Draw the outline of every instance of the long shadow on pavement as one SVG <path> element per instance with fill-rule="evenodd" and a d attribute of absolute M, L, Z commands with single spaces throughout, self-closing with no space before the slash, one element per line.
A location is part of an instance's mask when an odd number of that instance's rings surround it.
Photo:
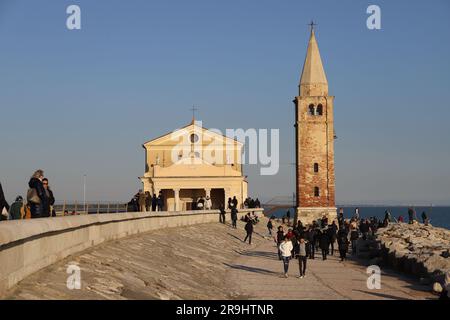
<path fill-rule="evenodd" d="M 223 264 L 228 267 L 233 269 L 237 269 L 246 271 L 256 273 L 268 275 L 278 275 L 279 273 L 264 269 L 260 268 L 251 267 L 243 265 L 234 265 L 226 263 Z"/>
<path fill-rule="evenodd" d="M 257 257 L 268 258 L 272 260 L 278 260 L 278 254 L 274 252 L 258 251 L 248 251 L 240 252 L 235 250 L 235 252 L 239 253 L 240 255 L 252 257 Z"/>

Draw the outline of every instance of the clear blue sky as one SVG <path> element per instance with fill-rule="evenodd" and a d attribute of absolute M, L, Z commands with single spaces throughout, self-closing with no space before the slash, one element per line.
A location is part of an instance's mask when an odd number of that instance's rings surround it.
<path fill-rule="evenodd" d="M 126 200 L 141 186 L 137 178 L 144 170 L 143 142 L 189 123 L 191 116 L 189 109 L 194 103 L 200 107 L 199 117 L 207 128 L 280 128 L 282 168 L 277 176 L 260 177 L 256 167 L 246 168 L 250 183 L 250 194 L 264 198 L 292 194 L 294 187 L 293 163 L 294 157 L 294 100 L 309 36 L 307 24 L 313 18 L 318 24 L 316 33 L 332 95 L 336 96 L 335 105 L 337 202 L 412 202 L 450 204 L 450 198 L 450 89 L 450 2 L 444 0 L 426 1 L 368 1 L 182 0 L 175 1 L 121 0 L 72 1 L 58 0 L 0 0 L 0 178 L 10 202 L 16 194 L 25 194 L 29 177 L 35 169 L 44 168 L 59 201 L 81 199 L 83 174 L 88 174 L 88 200 Z M 77 3 L 82 9 L 82 31 L 66 30 L 66 6 Z M 368 4 L 378 4 L 382 11 L 382 30 L 372 31 L 366 28 Z"/>

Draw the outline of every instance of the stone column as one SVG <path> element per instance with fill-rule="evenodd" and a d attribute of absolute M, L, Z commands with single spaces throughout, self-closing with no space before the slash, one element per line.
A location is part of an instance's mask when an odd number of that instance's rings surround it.
<path fill-rule="evenodd" d="M 180 204 L 180 200 L 179 195 L 180 189 L 174 189 L 175 205 L 174 203 L 175 207 L 174 210 L 177 211 L 181 211 Z"/>
<path fill-rule="evenodd" d="M 224 201 L 224 206 L 225 210 L 228 210 L 228 199 L 230 196 L 231 190 L 228 188 L 224 188 L 224 194 L 225 198 Z"/>
<path fill-rule="evenodd" d="M 153 189 L 153 191 L 156 196 L 157 197 L 158 197 L 160 189 L 159 189 L 154 186 Z M 159 211 L 158 205 L 156 208 L 156 211 Z"/>

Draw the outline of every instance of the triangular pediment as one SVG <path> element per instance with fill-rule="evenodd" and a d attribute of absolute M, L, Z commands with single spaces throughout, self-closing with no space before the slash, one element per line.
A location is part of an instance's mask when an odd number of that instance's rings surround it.
<path fill-rule="evenodd" d="M 199 125 L 195 122 L 194 122 L 186 126 L 168 133 L 159 137 L 146 142 L 144 145 L 146 147 L 154 146 L 169 145 L 190 144 L 191 135 L 196 134 L 200 139 L 207 144 L 221 145 L 228 144 L 236 144 L 242 146 L 243 144 L 235 139 L 233 139 L 224 135 L 219 132 L 207 129 Z"/>

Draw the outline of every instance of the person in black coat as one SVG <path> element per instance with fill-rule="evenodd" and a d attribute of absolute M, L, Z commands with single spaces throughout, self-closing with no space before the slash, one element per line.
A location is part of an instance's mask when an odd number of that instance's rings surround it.
<path fill-rule="evenodd" d="M 158 204 L 158 199 L 156 195 L 157 194 L 153 194 L 151 202 L 152 211 L 155 212 Z"/>
<path fill-rule="evenodd" d="M 236 229 L 237 227 L 237 218 L 238 220 L 237 215 L 238 211 L 236 207 L 232 207 L 231 211 L 231 215 L 232 227 Z"/>
<path fill-rule="evenodd" d="M 279 226 L 277 232 L 275 241 L 277 245 L 278 250 L 278 254 L 279 260 L 282 260 L 282 256 L 280 248 L 281 243 L 284 241 L 284 236 L 285 238 L 283 227 L 281 226 Z"/>
<path fill-rule="evenodd" d="M 223 205 L 221 204 L 219 207 L 220 213 L 219 218 L 219 222 L 223 224 L 225 224 L 226 216 L 226 212 Z"/>
<path fill-rule="evenodd" d="M 321 249 L 322 253 L 323 260 L 326 260 L 329 249 L 329 240 L 328 235 L 326 230 L 322 230 L 324 231 L 319 231 L 319 245 Z"/>
<path fill-rule="evenodd" d="M 311 226 L 310 226 L 304 235 L 307 241 L 307 245 L 309 254 L 309 259 L 314 259 L 315 255 L 315 248 L 316 230 Z"/>
<path fill-rule="evenodd" d="M 348 251 L 349 245 L 348 234 L 344 228 L 340 228 L 339 232 L 338 230 L 337 239 L 338 245 L 341 261 L 347 260 L 346 259 L 346 255 Z"/>
<path fill-rule="evenodd" d="M 48 201 L 44 187 L 42 181 L 44 178 L 44 172 L 41 170 L 37 170 L 30 179 L 29 184 L 28 183 L 30 189 L 34 189 L 36 194 L 40 200 L 37 202 L 29 201 L 32 199 L 27 199 L 30 205 L 31 218 L 41 218 L 45 213 L 45 209 L 47 205 Z"/>
<path fill-rule="evenodd" d="M 5 198 L 1 183 L 0 184 L 0 216 L 4 216 L 2 214 L 2 212 L 4 208 L 8 211 L 9 211 L 10 207 Z"/>
<path fill-rule="evenodd" d="M 251 244 L 252 235 L 253 231 L 253 221 L 250 219 L 249 219 L 246 224 L 245 227 L 246 233 L 247 233 L 245 238 L 244 241 L 245 243 L 248 238 L 249 240 L 249 244 Z"/>
<path fill-rule="evenodd" d="M 232 200 L 232 204 L 237 210 L 238 206 L 238 201 L 235 195 Z"/>
<path fill-rule="evenodd" d="M 45 190 L 46 196 L 46 202 L 43 206 L 43 212 L 42 217 L 49 217 L 51 216 L 55 218 L 56 214 L 52 208 L 53 204 L 54 206 L 55 200 L 54 195 L 52 191 L 49 186 L 49 182 L 47 178 L 44 178 L 42 181 L 43 186 Z"/>
<path fill-rule="evenodd" d="M 334 253 L 334 245 L 336 241 L 338 228 L 335 221 L 333 221 L 333 223 L 328 227 L 327 232 L 331 249 L 331 254 L 333 257 Z"/>

